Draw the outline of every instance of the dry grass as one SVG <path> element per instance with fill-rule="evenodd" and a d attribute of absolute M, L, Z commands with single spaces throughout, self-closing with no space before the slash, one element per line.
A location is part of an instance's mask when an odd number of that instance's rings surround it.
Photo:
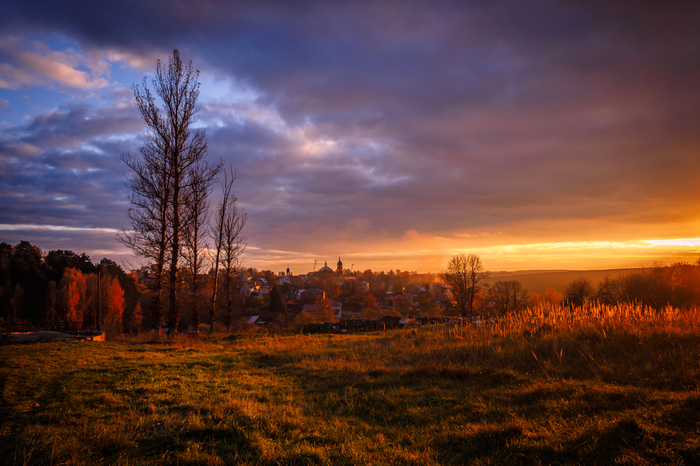
<path fill-rule="evenodd" d="M 0 348 L 0 386 L 2 393 L 0 436 L 0 464 L 571 464 L 695 464 L 700 462 L 700 394 L 696 385 L 700 375 L 700 336 L 697 310 L 649 310 L 631 306 L 612 308 L 588 306 L 583 309 L 534 309 L 489 325 L 429 327 L 353 335 L 235 335 L 173 342 L 148 338 L 103 343 L 54 343 Z"/>

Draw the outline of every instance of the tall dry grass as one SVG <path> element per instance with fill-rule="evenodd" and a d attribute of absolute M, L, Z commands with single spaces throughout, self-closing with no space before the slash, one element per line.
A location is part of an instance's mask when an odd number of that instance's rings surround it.
<path fill-rule="evenodd" d="M 697 421 L 700 417 L 698 309 L 657 311 L 633 305 L 608 307 L 589 304 L 580 308 L 535 308 L 488 323 L 428 326 L 351 335 L 247 334 L 202 336 L 199 340 L 140 337 L 96 344 L 57 343 L 0 348 L 0 380 L 4 381 L 3 403 L 0 407 L 0 464 L 411 464 L 700 464 Z"/>
<path fill-rule="evenodd" d="M 527 374 L 536 373 L 549 377 L 592 379 L 609 382 L 679 390 L 695 387 L 700 375 L 700 310 L 694 308 L 685 310 L 669 307 L 658 310 L 631 304 L 610 306 L 588 303 L 580 307 L 533 307 L 488 323 L 437 325 L 352 336 L 330 335 L 271 335 L 238 343 L 262 360 L 282 364 L 291 364 L 308 369 L 345 371 L 349 374 L 376 371 L 399 373 L 451 374 L 455 377 L 464 377 L 474 372 L 492 371 L 510 371 Z"/>

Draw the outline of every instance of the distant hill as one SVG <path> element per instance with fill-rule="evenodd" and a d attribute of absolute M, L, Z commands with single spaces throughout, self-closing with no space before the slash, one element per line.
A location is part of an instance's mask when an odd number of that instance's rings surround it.
<path fill-rule="evenodd" d="M 581 277 L 590 280 L 594 287 L 606 277 L 614 278 L 620 275 L 641 270 L 638 268 L 631 268 L 629 269 L 589 270 L 574 271 L 568 270 L 539 270 L 523 271 L 501 272 L 491 272 L 487 283 L 491 285 L 499 281 L 516 280 L 522 283 L 529 293 L 538 293 L 543 294 L 547 288 L 555 288 L 559 293 L 563 294 L 568 284 Z"/>

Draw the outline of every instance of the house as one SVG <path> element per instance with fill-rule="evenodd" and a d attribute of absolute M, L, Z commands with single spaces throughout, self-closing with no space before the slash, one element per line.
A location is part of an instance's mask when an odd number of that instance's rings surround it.
<path fill-rule="evenodd" d="M 268 284 L 267 280 L 264 278 L 258 278 L 255 280 L 255 284 L 258 286 L 267 286 Z"/>
<path fill-rule="evenodd" d="M 292 281 L 290 281 L 290 276 L 286 275 L 285 275 L 277 278 L 277 284 L 279 285 L 288 284 Z"/>
<path fill-rule="evenodd" d="M 244 284 L 240 289 L 240 290 L 246 297 L 250 297 L 252 293 L 257 293 L 260 288 L 258 285 L 250 284 Z"/>
<path fill-rule="evenodd" d="M 331 303 L 334 312 L 334 316 L 336 320 L 339 320 L 342 316 L 342 305 L 339 301 L 332 300 Z"/>
<path fill-rule="evenodd" d="M 310 287 L 310 288 L 303 290 L 299 293 L 299 298 L 302 303 L 309 304 L 315 303 L 319 299 L 325 298 L 325 291 L 319 289 L 315 287 Z"/>

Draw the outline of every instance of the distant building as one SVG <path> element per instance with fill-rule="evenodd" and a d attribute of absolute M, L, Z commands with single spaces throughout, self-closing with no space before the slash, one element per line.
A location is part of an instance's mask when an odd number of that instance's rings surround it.
<path fill-rule="evenodd" d="M 338 320 L 342 317 L 342 305 L 339 301 L 331 300 L 331 305 L 333 309 L 335 319 Z"/>
<path fill-rule="evenodd" d="M 287 267 L 286 272 L 286 274 L 280 276 L 277 280 L 277 284 L 282 285 L 286 283 L 291 283 L 291 275 L 289 267 Z"/>
<path fill-rule="evenodd" d="M 315 287 L 311 287 L 305 290 L 304 290 L 299 293 L 300 301 L 306 304 L 311 304 L 315 303 L 319 299 L 325 298 L 325 291 L 319 289 Z"/>
<path fill-rule="evenodd" d="M 320 273 L 327 272 L 331 272 L 332 274 L 333 270 L 329 267 L 328 268 L 327 261 L 324 262 L 324 267 L 320 268 L 318 272 Z"/>

